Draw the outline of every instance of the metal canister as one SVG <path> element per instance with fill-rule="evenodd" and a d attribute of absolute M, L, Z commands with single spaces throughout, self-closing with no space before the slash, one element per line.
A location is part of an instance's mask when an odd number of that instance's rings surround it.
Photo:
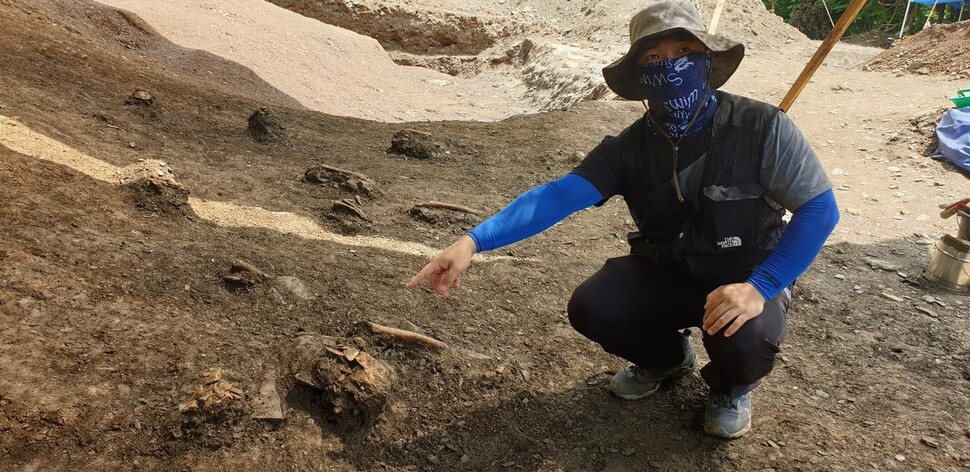
<path fill-rule="evenodd" d="M 948 235 L 944 235 L 936 244 L 932 257 L 924 272 L 926 278 L 948 289 L 961 292 L 970 290 L 970 244 Z"/>

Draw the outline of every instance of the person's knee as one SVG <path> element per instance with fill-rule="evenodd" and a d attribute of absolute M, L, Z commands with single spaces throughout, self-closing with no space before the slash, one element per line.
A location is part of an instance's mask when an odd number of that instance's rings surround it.
<path fill-rule="evenodd" d="M 585 290 L 583 285 L 580 285 L 573 293 L 567 305 L 567 313 L 569 321 L 575 330 L 587 337 L 593 333 L 596 321 L 599 317 L 597 314 L 598 308 L 594 298 Z"/>
<path fill-rule="evenodd" d="M 726 366 L 738 382 L 747 383 L 752 383 L 768 374 L 774 367 L 776 355 L 780 352 L 780 334 L 777 327 L 758 318 L 749 321 L 738 331 L 728 338 L 723 335 L 723 330 L 704 341 L 710 358 Z"/>

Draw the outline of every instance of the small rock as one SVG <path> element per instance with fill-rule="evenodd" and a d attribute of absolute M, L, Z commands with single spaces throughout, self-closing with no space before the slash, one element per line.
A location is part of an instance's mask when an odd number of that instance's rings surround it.
<path fill-rule="evenodd" d="M 871 268 L 893 272 L 899 271 L 901 268 L 900 266 L 887 261 L 875 258 L 870 258 L 865 260 L 870 266 Z"/>
<path fill-rule="evenodd" d="M 916 306 L 916 310 L 921 312 L 929 316 L 934 318 L 938 318 L 938 314 L 931 310 L 927 308 L 920 306 Z"/>
<path fill-rule="evenodd" d="M 137 88 L 125 101 L 125 105 L 133 105 L 142 106 L 150 108 L 155 108 L 156 102 L 153 96 L 148 92 Z"/>
<path fill-rule="evenodd" d="M 897 454 L 894 458 L 896 461 L 901 462 L 905 461 L 906 460 L 906 456 L 902 454 Z"/>
<path fill-rule="evenodd" d="M 883 297 L 896 302 L 901 302 L 905 300 L 901 297 L 896 296 L 891 294 L 887 292 L 882 292 L 881 294 Z"/>
<path fill-rule="evenodd" d="M 626 448 L 622 450 L 622 455 L 626 456 L 630 456 L 632 455 L 636 452 L 636 448 Z"/>
<path fill-rule="evenodd" d="M 921 438 L 921 443 L 929 447 L 934 448 L 939 448 L 939 443 L 935 440 L 929 437 L 925 436 Z"/>
<path fill-rule="evenodd" d="M 279 421 L 284 419 L 280 398 L 275 387 L 275 372 L 269 372 L 265 377 L 265 381 L 259 389 L 259 394 L 256 400 L 256 407 L 252 417 L 258 419 Z"/>

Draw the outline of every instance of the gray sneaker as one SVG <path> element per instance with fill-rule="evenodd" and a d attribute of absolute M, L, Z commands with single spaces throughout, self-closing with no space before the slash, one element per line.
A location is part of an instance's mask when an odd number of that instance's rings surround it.
<path fill-rule="evenodd" d="M 631 363 L 616 373 L 611 379 L 608 390 L 618 396 L 628 400 L 635 400 L 644 398 L 656 392 L 664 380 L 685 375 L 693 370 L 697 364 L 697 356 L 688 344 L 686 357 L 683 362 L 673 367 L 662 369 L 645 369 Z"/>
<path fill-rule="evenodd" d="M 705 412 L 705 431 L 708 435 L 731 439 L 741 437 L 751 429 L 751 413 L 750 392 L 733 398 L 728 395 L 710 392 Z"/>

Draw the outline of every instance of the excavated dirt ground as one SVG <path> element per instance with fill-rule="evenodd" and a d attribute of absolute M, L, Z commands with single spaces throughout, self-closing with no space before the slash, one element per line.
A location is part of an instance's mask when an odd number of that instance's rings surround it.
<path fill-rule="evenodd" d="M 885 71 L 900 70 L 921 74 L 951 75 L 965 81 L 970 80 L 970 51 L 967 47 L 970 43 L 970 19 L 960 22 L 934 25 L 913 35 L 904 37 L 888 50 L 883 52 L 871 61 L 869 65 L 872 69 Z"/>
<path fill-rule="evenodd" d="M 571 330 L 564 309 L 572 289 L 610 257 L 626 253 L 623 237 L 632 224 L 621 200 L 580 213 L 545 233 L 476 261 L 450 299 L 402 286 L 432 253 L 533 185 L 564 174 L 606 134 L 615 134 L 643 113 L 639 104 L 614 101 L 587 102 L 495 122 L 383 123 L 310 111 L 252 69 L 204 51 L 184 49 L 140 21 L 95 4 L 0 0 L 0 407 L 0 470 L 627 471 L 631 470 L 786 471 L 954 471 L 970 469 L 970 296 L 935 287 L 921 276 L 935 239 L 956 231 L 956 221 L 938 218 L 939 205 L 970 196 L 970 181 L 952 167 L 924 157 L 933 124 L 962 82 L 946 77 L 860 70 L 879 51 L 860 47 L 839 48 L 807 87 L 790 114 L 814 144 L 836 188 L 843 219 L 820 256 L 797 284 L 785 348 L 775 371 L 754 394 L 754 430 L 731 443 L 704 436 L 701 426 L 705 386 L 696 373 L 664 386 L 656 395 L 638 402 L 621 401 L 604 391 L 610 375 L 623 364 Z M 780 101 L 817 43 L 781 36 L 775 48 L 754 48 L 726 89 L 775 103 Z M 374 333 L 366 322 L 421 332 L 451 346 L 441 351 Z M 418 157 L 387 153 L 397 132 L 412 129 L 403 145 Z M 465 205 L 481 214 L 413 207 L 433 201 Z M 534 6 L 537 15 L 553 11 L 565 2 Z M 353 172 L 338 178 L 320 164 Z"/>

